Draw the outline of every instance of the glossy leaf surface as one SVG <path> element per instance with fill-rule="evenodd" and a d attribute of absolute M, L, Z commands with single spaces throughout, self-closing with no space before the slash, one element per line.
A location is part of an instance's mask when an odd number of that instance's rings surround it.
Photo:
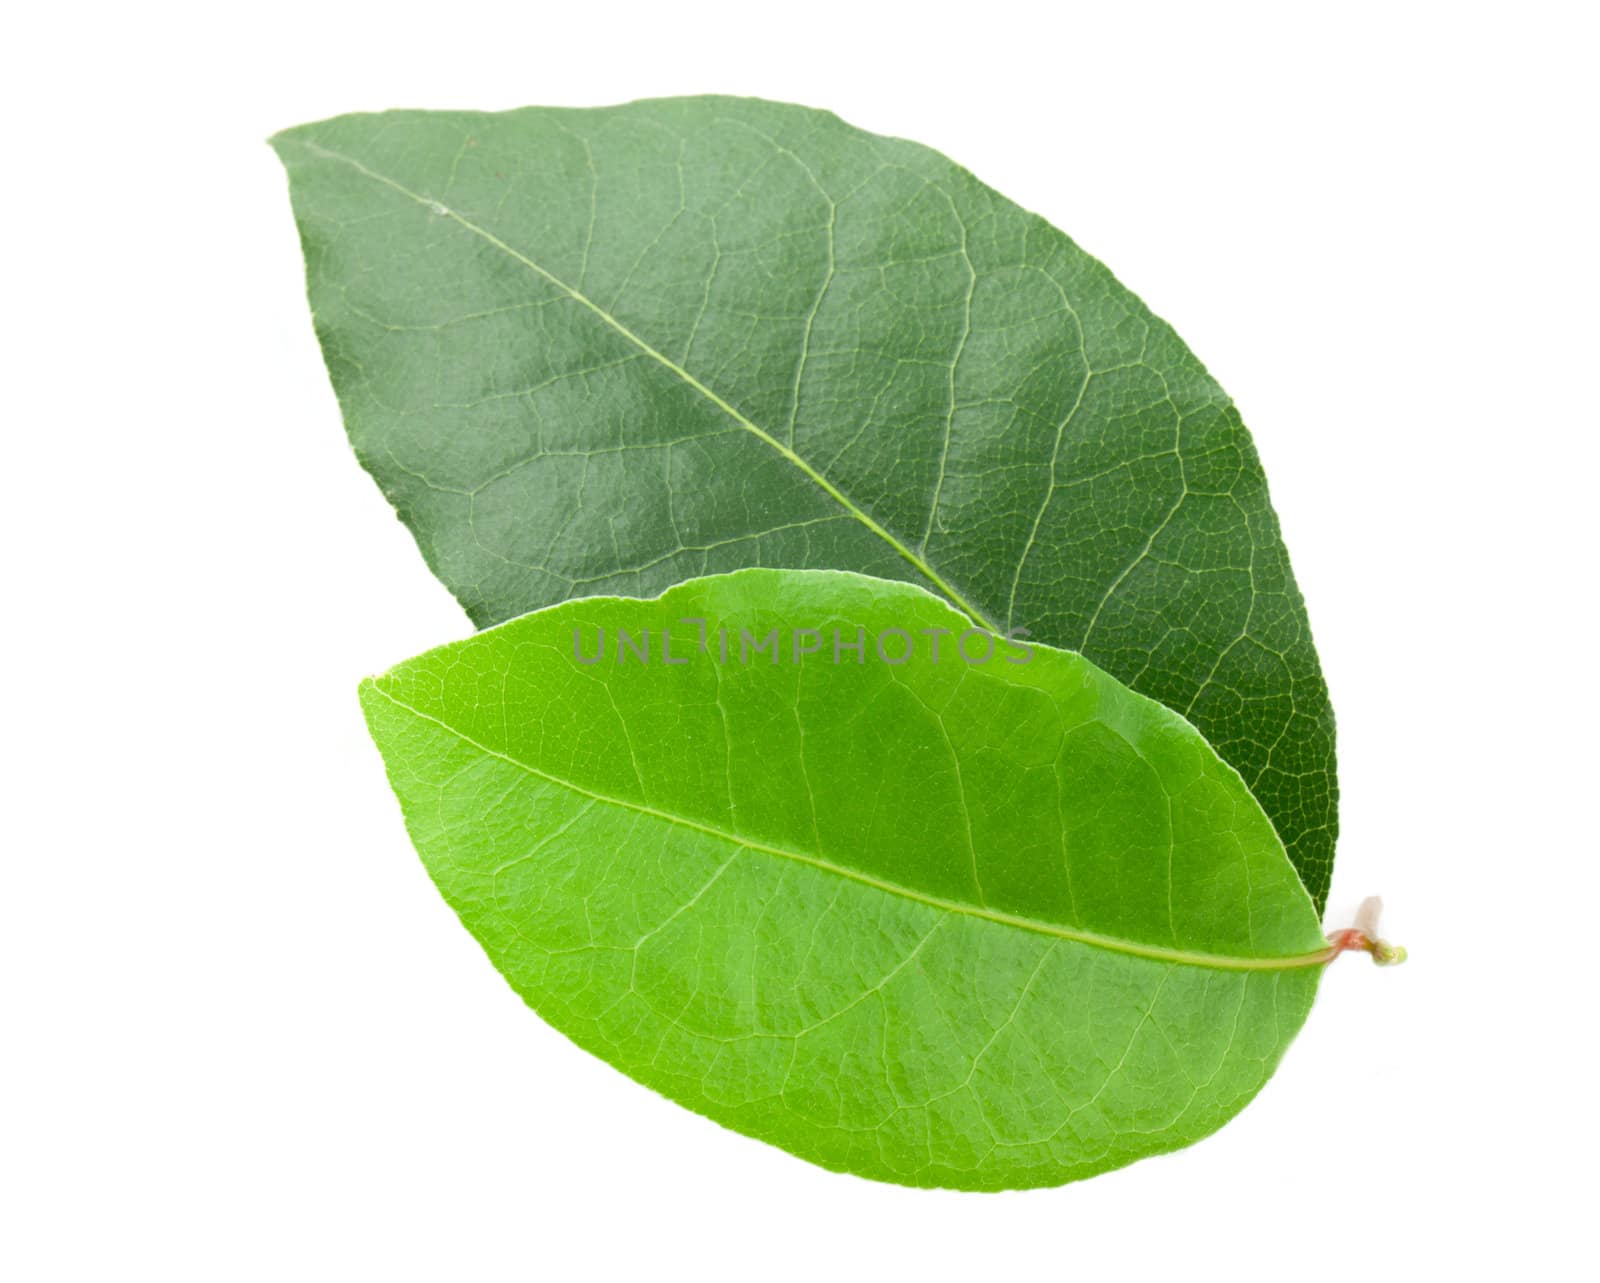
<path fill-rule="evenodd" d="M 273 140 L 289 171 L 318 332 L 356 451 L 415 534 L 428 562 L 481 626 L 581 594 L 651 594 L 692 575 L 753 565 L 838 568 L 901 578 L 932 588 L 973 618 L 1079 652 L 1191 720 L 1250 784 L 1319 906 L 1327 890 L 1336 828 L 1333 722 L 1306 619 L 1251 440 L 1230 401 L 1174 333 L 1067 237 L 926 147 L 864 133 L 823 112 L 751 100 L 695 97 L 605 109 L 349 116 L 292 130 Z M 1070 163 L 1070 154 L 1042 147 L 1045 163 Z"/>
<path fill-rule="evenodd" d="M 940 600 L 913 586 L 840 573 L 751 570 L 689 582 L 652 601 L 594 598 L 571 601 L 438 649 L 362 685 L 363 704 L 416 845 L 437 885 L 512 985 L 546 1019 L 596 1055 L 692 1109 L 831 1168 L 902 1183 L 984 1189 L 1057 1184 L 1190 1143 L 1218 1127 L 1258 1090 L 1310 1008 L 1325 944 L 1314 907 L 1252 794 L 1188 723 L 1075 655 L 987 638 Z"/>

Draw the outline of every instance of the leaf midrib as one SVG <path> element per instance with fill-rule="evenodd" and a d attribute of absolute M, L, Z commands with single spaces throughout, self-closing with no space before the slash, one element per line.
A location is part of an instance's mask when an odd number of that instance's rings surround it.
<path fill-rule="evenodd" d="M 603 804 L 647 816 L 721 840 L 744 849 L 792 861 L 940 911 L 959 914 L 1012 928 L 1158 962 L 1228 971 L 1255 972 L 1293 970 L 1326 964 L 1335 954 L 1329 949 L 1282 957 L 1251 959 L 1157 946 L 1052 923 L 928 894 L 815 856 L 757 841 L 697 820 L 639 802 L 599 792 L 546 771 L 486 745 L 455 726 L 391 694 L 370 677 L 362 683 L 361 689 L 378 695 L 400 709 L 443 730 L 483 755 L 500 760 L 541 780 Z"/>
<path fill-rule="evenodd" d="M 296 144 L 321 157 L 349 167 L 435 213 L 448 218 L 523 265 L 598 317 L 601 321 L 669 371 L 803 473 L 867 529 L 880 538 L 939 589 L 953 606 L 991 632 L 998 632 L 997 626 L 960 594 L 925 558 L 868 514 L 802 456 L 758 425 L 706 384 L 632 330 L 609 311 L 494 234 L 435 199 L 421 195 L 388 176 L 374 170 L 356 158 L 303 139 L 293 139 Z"/>

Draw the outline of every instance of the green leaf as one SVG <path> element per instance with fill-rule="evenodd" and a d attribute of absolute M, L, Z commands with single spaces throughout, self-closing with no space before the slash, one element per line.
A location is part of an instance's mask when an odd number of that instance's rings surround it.
<path fill-rule="evenodd" d="M 607 109 L 353 115 L 292 130 L 273 140 L 289 171 L 317 328 L 354 448 L 414 533 L 429 564 L 482 626 L 582 594 L 651 594 L 692 575 L 754 565 L 848 569 L 927 585 L 974 619 L 1079 652 L 1191 720 L 1251 785 L 1319 906 L 1329 885 L 1336 829 L 1333 720 L 1305 616 L 1252 443 L 1231 402 L 1172 331 L 1068 238 L 930 149 L 858 131 L 825 112 L 752 100 L 690 97 Z M 1044 164 L 1066 156 L 1042 145 Z"/>
<path fill-rule="evenodd" d="M 414 840 L 435 882 L 509 982 L 544 1018 L 596 1055 L 690 1108 L 830 1168 L 906 1184 L 988 1189 L 1058 1184 L 1191 1143 L 1221 1125 L 1256 1093 L 1308 1012 L 1327 951 L 1315 909 L 1254 797 L 1187 722 L 1073 654 L 999 641 L 915 586 L 835 572 L 749 570 L 685 583 L 651 602 L 598 597 L 564 603 L 426 654 L 362 685 L 362 701 Z"/>

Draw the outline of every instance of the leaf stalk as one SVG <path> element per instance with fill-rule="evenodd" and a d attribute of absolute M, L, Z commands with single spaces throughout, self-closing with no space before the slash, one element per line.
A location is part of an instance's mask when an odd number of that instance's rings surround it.
<path fill-rule="evenodd" d="M 1330 933 L 1327 960 L 1331 961 L 1343 952 L 1362 951 L 1369 954 L 1377 966 L 1399 965 L 1407 959 L 1407 949 L 1377 937 L 1377 925 L 1382 905 L 1381 899 L 1375 896 L 1366 898 L 1359 907 L 1354 926 Z"/>

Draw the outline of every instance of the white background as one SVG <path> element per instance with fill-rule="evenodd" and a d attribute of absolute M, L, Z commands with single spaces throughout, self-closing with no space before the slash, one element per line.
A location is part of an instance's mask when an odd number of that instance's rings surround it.
<path fill-rule="evenodd" d="M 1583 5 L 1222 6 L 757 4 L 35 6 L 11 16 L 4 57 L 4 391 L 4 853 L 0 1272 L 13 1279 L 1166 1278 L 1577 1278 L 1593 1265 L 1595 816 L 1593 568 L 1596 473 L 1595 32 Z M 287 125 L 352 109 L 596 104 L 708 90 L 801 101 L 938 147 L 1102 257 L 1185 337 L 1239 402 L 1264 458 L 1339 714 L 1344 824 L 1329 925 L 1377 891 L 1413 961 L 1396 971 L 1341 959 L 1304 1031 L 1259 1101 L 1210 1141 L 1074 1187 L 995 1197 L 912 1191 L 827 1173 L 688 1114 L 580 1052 L 521 1007 L 426 880 L 356 708 L 356 679 L 470 629 L 348 450 L 309 323 L 284 178 L 263 139 Z"/>

